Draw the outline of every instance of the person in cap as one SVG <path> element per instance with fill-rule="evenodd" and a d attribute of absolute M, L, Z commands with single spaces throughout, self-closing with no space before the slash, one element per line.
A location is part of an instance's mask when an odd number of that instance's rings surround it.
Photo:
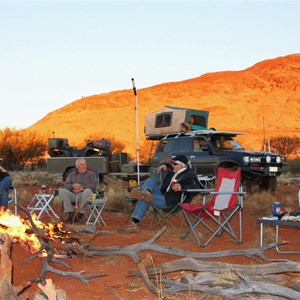
<path fill-rule="evenodd" d="M 4 209 L 7 209 L 8 207 L 8 200 L 9 202 L 8 193 L 10 186 L 11 188 L 12 183 L 12 179 L 6 170 L 1 166 L 0 167 L 0 207 L 4 207 Z"/>
<path fill-rule="evenodd" d="M 138 224 L 141 222 L 150 204 L 162 208 L 173 207 L 181 201 L 181 191 L 187 189 L 201 189 L 197 176 L 191 168 L 187 157 L 183 155 L 177 155 L 172 160 L 167 163 L 160 165 L 157 170 L 158 173 L 164 171 L 166 172 L 164 179 L 160 186 L 150 177 L 143 183 L 140 189 L 136 188 L 133 188 L 130 193 L 131 197 L 137 200 L 136 205 L 132 214 L 132 219 L 126 227 L 119 228 L 119 233 L 134 233 L 139 232 L 140 229 Z M 184 202 L 191 202 L 192 198 L 192 194 L 187 194 Z"/>

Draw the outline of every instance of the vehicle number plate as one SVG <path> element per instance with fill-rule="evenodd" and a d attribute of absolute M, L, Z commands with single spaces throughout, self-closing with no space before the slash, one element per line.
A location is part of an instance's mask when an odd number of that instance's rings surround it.
<path fill-rule="evenodd" d="M 271 172 L 277 172 L 278 171 L 278 167 L 270 167 L 269 170 Z"/>

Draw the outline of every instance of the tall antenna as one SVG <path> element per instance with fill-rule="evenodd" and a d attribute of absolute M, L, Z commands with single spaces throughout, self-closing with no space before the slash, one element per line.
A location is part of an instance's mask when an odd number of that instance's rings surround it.
<path fill-rule="evenodd" d="M 139 134 L 138 117 L 138 96 L 137 91 L 135 85 L 134 78 L 132 78 L 133 91 L 135 96 L 136 101 L 135 105 L 136 115 L 136 148 L 137 166 L 137 182 L 139 186 L 140 184 L 140 160 L 139 155 L 140 157 L 139 140 Z"/>

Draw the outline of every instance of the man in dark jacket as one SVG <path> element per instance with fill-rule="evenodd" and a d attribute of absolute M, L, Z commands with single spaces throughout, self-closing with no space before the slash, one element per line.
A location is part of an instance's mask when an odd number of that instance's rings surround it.
<path fill-rule="evenodd" d="M 130 193 L 131 197 L 138 200 L 132 215 L 132 220 L 128 226 L 119 229 L 119 233 L 132 233 L 139 232 L 139 228 L 138 224 L 143 218 L 150 204 L 162 208 L 172 207 L 181 201 L 182 190 L 189 189 L 199 189 L 200 185 L 197 176 L 190 167 L 187 157 L 183 155 L 177 155 L 174 159 L 170 161 L 172 168 L 170 171 L 166 163 L 162 165 L 157 169 L 157 172 L 166 171 L 166 175 L 160 187 L 157 184 L 152 178 L 149 178 L 142 184 L 141 189 L 133 188 Z M 192 198 L 192 195 L 187 195 L 184 202 L 190 202 Z"/>
<path fill-rule="evenodd" d="M 0 207 L 4 207 L 6 210 L 8 206 L 8 191 L 12 184 L 12 180 L 7 171 L 1 166 L 0 167 Z"/>

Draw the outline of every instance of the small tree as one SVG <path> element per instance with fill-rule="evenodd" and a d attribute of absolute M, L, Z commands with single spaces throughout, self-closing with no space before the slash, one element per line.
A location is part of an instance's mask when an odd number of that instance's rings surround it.
<path fill-rule="evenodd" d="M 300 138 L 296 136 L 291 136 L 293 137 L 272 137 L 270 140 L 271 147 L 276 149 L 276 153 L 278 153 L 284 155 L 288 158 L 293 158 L 297 156 L 300 150 Z"/>
<path fill-rule="evenodd" d="M 4 165 L 11 169 L 22 168 L 27 164 L 35 165 L 41 158 L 43 158 L 47 149 L 46 143 L 44 141 L 37 133 L 27 130 L 19 130 L 15 129 L 5 128 L 0 134 L 0 155 L 4 161 Z"/>

